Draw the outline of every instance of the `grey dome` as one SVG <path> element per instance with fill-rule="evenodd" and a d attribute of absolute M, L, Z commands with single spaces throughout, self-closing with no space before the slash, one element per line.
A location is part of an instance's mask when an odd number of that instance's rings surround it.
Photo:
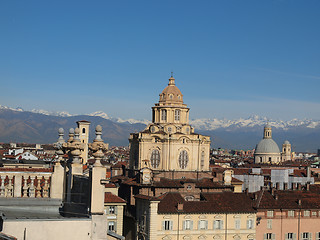
<path fill-rule="evenodd" d="M 256 145 L 255 153 L 280 153 L 279 147 L 273 139 L 269 138 L 270 139 L 263 139 L 259 142 L 257 146 Z"/>
<path fill-rule="evenodd" d="M 285 139 L 284 144 L 290 144 L 290 143 L 287 139 L 286 141 Z"/>

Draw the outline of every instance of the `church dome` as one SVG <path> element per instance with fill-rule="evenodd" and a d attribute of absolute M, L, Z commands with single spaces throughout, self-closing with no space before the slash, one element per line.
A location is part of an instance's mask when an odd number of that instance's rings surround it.
<path fill-rule="evenodd" d="M 258 144 L 255 150 L 255 153 L 280 153 L 279 147 L 278 146 L 274 140 L 270 138 L 263 138 Z"/>
<path fill-rule="evenodd" d="M 158 101 L 163 103 L 165 102 L 172 103 L 183 103 L 183 96 L 181 92 L 175 84 L 175 80 L 172 76 L 169 80 L 169 82 L 168 86 L 164 89 L 160 95 L 160 100 Z"/>

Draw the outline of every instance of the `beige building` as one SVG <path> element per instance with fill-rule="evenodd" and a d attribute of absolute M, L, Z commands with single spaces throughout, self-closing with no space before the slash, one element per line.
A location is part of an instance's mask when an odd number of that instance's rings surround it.
<path fill-rule="evenodd" d="M 291 145 L 289 141 L 287 140 L 285 140 L 282 146 L 282 150 L 281 157 L 283 162 L 286 161 L 291 161 L 293 158 L 291 150 Z"/>
<path fill-rule="evenodd" d="M 251 240 L 255 239 L 256 213 L 251 204 L 251 200 L 248 195 L 241 193 L 223 192 L 225 193 L 202 193 L 200 201 L 185 201 L 179 193 L 167 193 L 157 198 L 140 195 L 136 195 L 137 203 L 138 229 L 138 239 L 149 240 L 164 240 L 175 239 L 179 240 L 194 239 L 202 239 Z"/>
<path fill-rule="evenodd" d="M 84 148 L 81 152 L 81 157 L 83 165 L 84 164 L 86 164 L 88 159 L 88 150 L 89 136 L 89 132 L 90 122 L 89 121 L 81 120 L 83 121 L 78 121 L 77 124 L 80 131 L 80 135 L 79 136 L 81 143 L 84 144 Z"/>
<path fill-rule="evenodd" d="M 115 185 L 111 183 L 107 183 L 106 185 L 105 183 L 105 188 L 104 209 L 104 215 L 106 215 L 107 219 L 107 228 L 109 233 L 115 233 L 118 235 L 122 235 L 123 231 L 123 219 L 124 207 L 126 203 L 122 198 L 118 197 L 118 189 Z"/>
<path fill-rule="evenodd" d="M 161 92 L 159 101 L 152 109 L 152 123 L 147 126 L 143 132 L 130 134 L 130 169 L 139 170 L 147 167 L 155 171 L 209 171 L 209 161 L 210 137 L 194 133 L 194 128 L 189 125 L 189 109 L 183 101 L 183 96 L 181 92 L 175 84 L 175 79 L 171 76 L 168 86 Z"/>

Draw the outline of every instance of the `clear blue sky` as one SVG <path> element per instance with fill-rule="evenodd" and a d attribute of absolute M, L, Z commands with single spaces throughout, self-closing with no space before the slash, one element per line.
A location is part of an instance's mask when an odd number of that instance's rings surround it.
<path fill-rule="evenodd" d="M 101 110 L 115 117 L 143 119 L 151 119 L 151 108 L 158 99 L 158 95 L 167 84 L 172 70 L 176 79 L 176 83 L 184 95 L 185 102 L 191 109 L 191 118 L 231 118 L 246 117 L 256 114 L 276 119 L 309 118 L 320 119 L 320 1 L 296 1 L 292 0 L 260 1 L 203 1 L 164 1 L 109 1 L 105 0 L 85 1 L 56 1 L 31 0 L 25 1 L 1 0 L 0 8 L 0 104 L 12 107 L 21 107 L 28 111 L 34 108 L 55 111 L 68 111 L 73 114 L 89 113 Z"/>

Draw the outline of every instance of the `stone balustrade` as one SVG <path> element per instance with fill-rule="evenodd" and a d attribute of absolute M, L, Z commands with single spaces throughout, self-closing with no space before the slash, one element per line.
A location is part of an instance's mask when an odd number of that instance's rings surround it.
<path fill-rule="evenodd" d="M 30 198 L 49 198 L 51 194 L 50 195 L 51 185 L 51 179 L 53 172 L 48 169 L 44 169 L 44 172 L 38 171 L 26 172 L 22 171 L 13 171 L 6 169 L 0 169 L 0 198 L 11 198 L 15 197 Z"/>

